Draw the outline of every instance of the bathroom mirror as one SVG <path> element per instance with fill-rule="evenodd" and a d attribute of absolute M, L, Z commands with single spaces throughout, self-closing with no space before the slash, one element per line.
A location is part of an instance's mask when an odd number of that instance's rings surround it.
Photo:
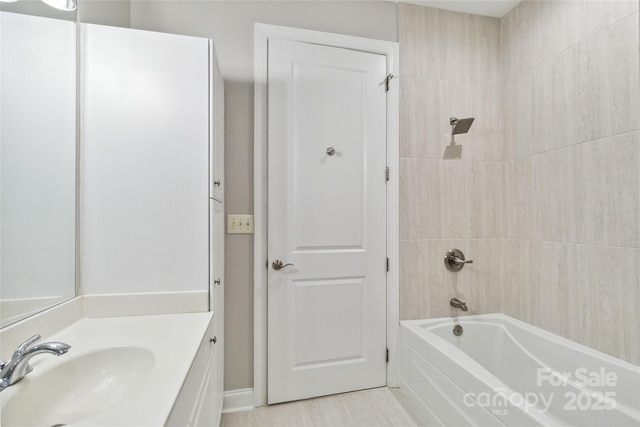
<path fill-rule="evenodd" d="M 44 3 L 23 1 L 15 3 L 0 3 L 0 137 L 0 326 L 3 327 L 75 296 L 76 254 L 76 31 L 75 12 L 61 20 L 57 15 L 64 12 L 53 10 L 48 12 Z"/>

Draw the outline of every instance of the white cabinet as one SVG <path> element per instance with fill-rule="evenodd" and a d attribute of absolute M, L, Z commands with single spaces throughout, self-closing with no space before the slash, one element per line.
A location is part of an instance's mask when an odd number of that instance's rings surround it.
<path fill-rule="evenodd" d="M 213 402 L 215 421 L 212 425 L 219 425 L 222 410 L 224 389 L 224 307 L 225 292 L 224 257 L 225 246 L 224 242 L 225 230 L 224 192 L 224 87 L 212 43 L 212 55 L 214 59 L 212 66 L 211 87 L 215 90 L 212 94 L 212 120 L 215 125 L 212 130 L 213 148 L 210 153 L 214 155 L 210 160 L 213 185 L 210 185 L 210 239 L 211 250 L 210 269 L 210 310 L 214 312 L 216 342 L 213 349 Z"/>
<path fill-rule="evenodd" d="M 208 202 L 210 126 L 209 97 L 210 40 L 204 39 L 97 25 L 82 24 L 81 160 L 82 284 L 84 293 L 191 291 L 207 291 L 209 278 Z"/>
<path fill-rule="evenodd" d="M 224 171 L 224 103 L 224 85 L 218 62 L 215 53 L 214 43 L 210 40 L 210 56 L 212 59 L 211 65 L 212 69 L 210 85 L 211 93 L 210 97 L 211 107 L 211 121 L 213 124 L 210 129 L 211 134 L 210 138 L 213 142 L 213 146 L 210 152 L 210 169 L 211 173 L 210 192 L 210 197 L 224 203 L 224 192 L 225 188 Z"/>
<path fill-rule="evenodd" d="M 191 367 L 165 426 L 170 427 L 209 427 L 218 425 L 219 415 L 212 403 L 215 399 L 215 347 L 218 343 L 215 333 L 216 318 L 214 313 L 208 329 L 200 345 Z"/>
<path fill-rule="evenodd" d="M 192 291 L 209 291 L 210 309 L 213 313 L 211 325 L 172 412 L 170 425 L 215 425 L 219 423 L 223 397 L 224 271 L 224 85 L 217 61 L 213 42 L 207 39 L 88 24 L 81 24 L 82 138 L 81 143 L 82 285 L 84 293 Z"/>
<path fill-rule="evenodd" d="M 211 228 L 212 256 L 211 262 L 212 270 L 211 274 L 212 280 L 212 285 L 210 293 L 211 298 L 210 305 L 216 319 L 215 335 L 217 340 L 214 350 L 214 358 L 215 362 L 214 373 L 214 379 L 215 397 L 214 406 L 217 414 L 221 414 L 223 401 L 224 377 L 224 307 L 225 288 L 224 267 L 224 207 L 222 203 L 212 199 L 211 204 L 212 219 Z"/>

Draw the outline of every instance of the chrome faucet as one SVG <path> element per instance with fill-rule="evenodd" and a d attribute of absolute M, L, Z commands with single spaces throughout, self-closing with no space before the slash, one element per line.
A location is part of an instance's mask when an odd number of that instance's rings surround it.
<path fill-rule="evenodd" d="M 19 346 L 14 352 L 10 361 L 0 361 L 0 391 L 1 391 L 24 378 L 32 369 L 28 361 L 34 356 L 45 353 L 53 354 L 59 356 L 66 353 L 71 348 L 67 344 L 59 342 L 49 342 L 31 346 L 42 337 L 39 335 L 34 335 Z"/>
<path fill-rule="evenodd" d="M 461 309 L 461 310 L 466 312 L 468 309 L 466 303 L 454 297 L 450 301 L 450 305 L 453 307 Z"/>

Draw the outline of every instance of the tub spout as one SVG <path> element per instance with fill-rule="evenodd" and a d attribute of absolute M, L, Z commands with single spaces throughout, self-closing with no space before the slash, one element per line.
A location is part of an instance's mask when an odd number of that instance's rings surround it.
<path fill-rule="evenodd" d="M 461 310 L 466 312 L 468 309 L 466 303 L 454 297 L 450 301 L 450 305 L 453 307 L 461 309 Z"/>

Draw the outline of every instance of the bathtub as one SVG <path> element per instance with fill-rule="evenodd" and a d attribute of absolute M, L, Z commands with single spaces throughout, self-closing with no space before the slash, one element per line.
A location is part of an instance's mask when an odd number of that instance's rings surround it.
<path fill-rule="evenodd" d="M 502 314 L 493 314 L 453 318 L 401 321 L 400 386 L 402 392 L 428 425 L 459 426 L 477 425 L 484 426 L 640 426 L 640 367 L 612 357 Z M 454 336 L 453 329 L 456 324 L 463 327 L 462 335 Z"/>

